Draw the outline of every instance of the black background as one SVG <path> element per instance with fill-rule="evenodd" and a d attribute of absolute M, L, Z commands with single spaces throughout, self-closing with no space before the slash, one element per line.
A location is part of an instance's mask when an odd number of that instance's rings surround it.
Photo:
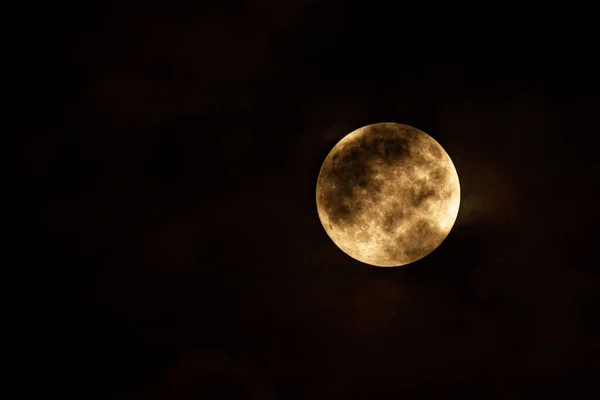
<path fill-rule="evenodd" d="M 597 306 L 600 277 L 592 254 L 596 246 L 599 88 L 596 31 L 591 10 L 564 5 L 555 10 L 489 3 L 461 8 L 431 4 L 325 2 L 264 0 L 189 4 L 177 2 L 66 2 L 29 4 L 11 25 L 6 62 L 11 108 L 6 114 L 19 159 L 15 169 L 18 216 L 16 257 L 6 264 L 8 292 L 11 376 L 19 397 L 56 395 L 89 399 L 194 399 L 199 398 L 358 399 L 550 399 L 596 394 L 600 344 Z M 434 253 L 410 266 L 388 269 L 369 267 L 346 256 L 328 239 L 316 215 L 314 188 L 321 163 L 336 141 L 362 125 L 386 121 L 410 124 L 432 135 L 451 155 L 461 179 L 462 205 L 454 231 Z"/>

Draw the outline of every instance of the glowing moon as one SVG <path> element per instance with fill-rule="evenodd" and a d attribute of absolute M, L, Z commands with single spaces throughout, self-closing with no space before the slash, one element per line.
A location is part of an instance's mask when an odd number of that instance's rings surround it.
<path fill-rule="evenodd" d="M 353 258 L 364 263 L 381 267 L 402 266 L 416 261 L 426 256 L 439 246 L 449 233 L 456 219 L 460 203 L 460 187 L 457 172 L 450 158 L 440 144 L 427 134 L 410 126 L 393 123 L 378 123 L 357 129 L 346 136 L 330 151 L 321 168 L 317 182 L 316 197 L 318 215 L 328 235 L 341 250 Z"/>

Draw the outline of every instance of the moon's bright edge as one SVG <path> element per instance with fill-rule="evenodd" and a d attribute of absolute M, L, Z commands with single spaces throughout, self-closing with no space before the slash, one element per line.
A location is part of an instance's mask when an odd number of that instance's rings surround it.
<path fill-rule="evenodd" d="M 457 172 L 449 156 L 439 143 L 429 135 L 413 127 L 392 123 L 380 123 L 359 128 L 346 136 L 336 144 L 324 161 L 317 182 L 316 198 L 318 215 L 328 235 L 339 248 L 354 259 L 374 266 L 387 267 L 407 265 L 424 257 L 440 245 L 450 232 L 457 217 L 460 204 L 460 186 Z"/>

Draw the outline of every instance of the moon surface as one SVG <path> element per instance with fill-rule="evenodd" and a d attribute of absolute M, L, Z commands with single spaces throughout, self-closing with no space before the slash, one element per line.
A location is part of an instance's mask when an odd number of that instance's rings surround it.
<path fill-rule="evenodd" d="M 352 258 L 367 264 L 380 267 L 402 266 L 417 261 L 435 250 L 447 236 L 454 225 L 460 205 L 460 186 L 457 172 L 449 156 L 439 143 L 425 133 L 411 126 L 394 123 L 378 123 L 359 128 L 346 136 L 335 145 L 326 158 L 321 168 L 317 182 L 316 197 L 318 215 L 327 234 L 340 249 Z"/>

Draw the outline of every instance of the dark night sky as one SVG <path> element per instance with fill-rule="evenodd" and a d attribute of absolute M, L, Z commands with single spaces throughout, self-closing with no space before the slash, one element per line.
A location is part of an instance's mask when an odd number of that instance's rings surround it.
<path fill-rule="evenodd" d="M 20 28 L 15 30 L 9 69 L 17 88 L 11 100 L 16 109 L 7 117 L 18 139 L 17 191 L 24 212 L 14 236 L 17 240 L 10 306 L 14 339 L 9 357 L 19 393 L 91 399 L 479 399 L 530 399 L 575 398 L 600 390 L 596 381 L 600 366 L 600 275 L 594 253 L 598 216 L 598 95 L 597 30 L 586 9 L 511 9 L 508 5 L 442 10 L 432 3 L 420 10 L 392 4 L 259 0 L 189 6 L 175 2 L 90 2 L 31 5 Z M 385 121 L 410 124 L 434 136 L 452 157 L 461 179 L 462 201 L 458 221 L 446 241 L 429 256 L 407 267 L 384 269 L 366 266 L 344 255 L 327 236 L 318 219 L 314 199 L 317 174 L 327 153 L 339 139 L 360 126 Z"/>

